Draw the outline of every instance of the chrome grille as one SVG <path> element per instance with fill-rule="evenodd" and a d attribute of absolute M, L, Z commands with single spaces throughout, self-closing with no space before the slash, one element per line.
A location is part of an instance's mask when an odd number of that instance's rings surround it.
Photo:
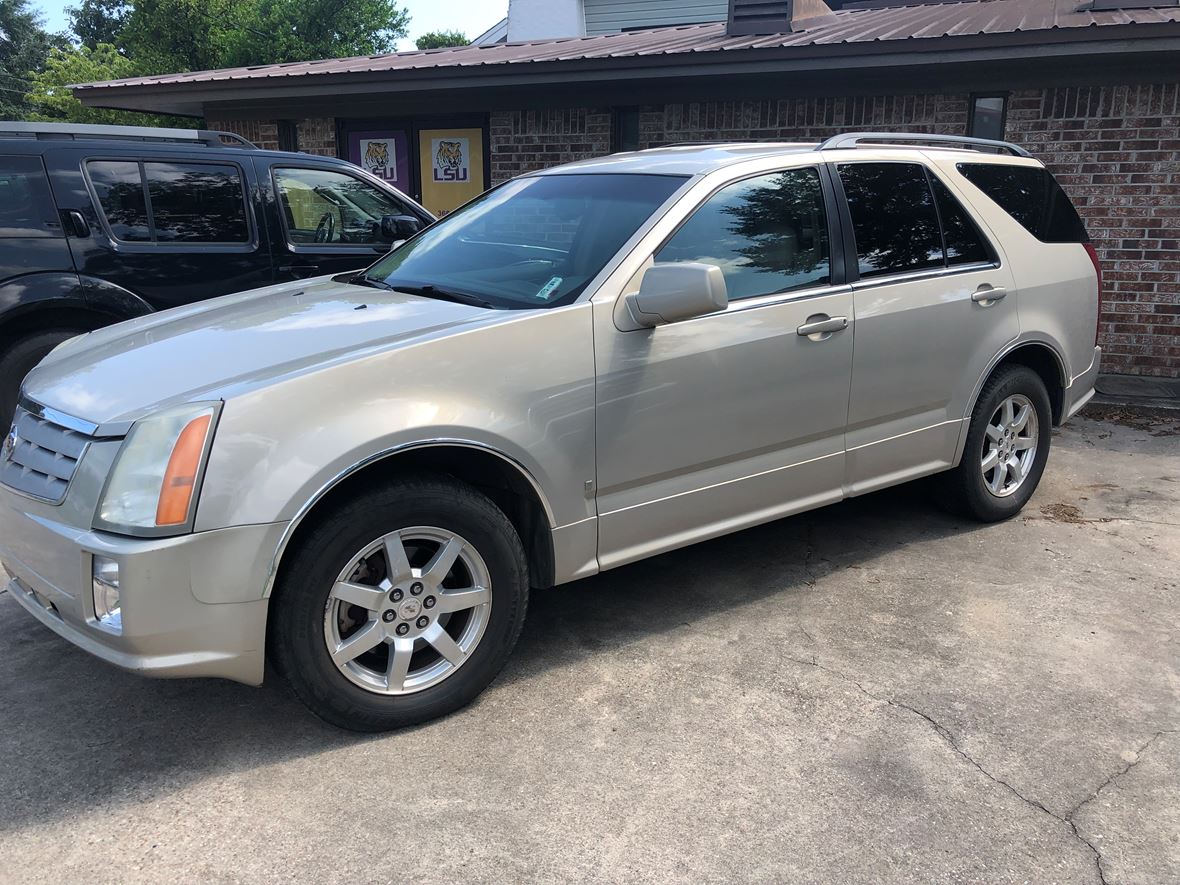
<path fill-rule="evenodd" d="M 88 435 L 65 427 L 18 406 L 13 424 L 0 452 L 0 483 L 19 492 L 56 505 L 63 500 L 78 463 L 91 439 Z"/>

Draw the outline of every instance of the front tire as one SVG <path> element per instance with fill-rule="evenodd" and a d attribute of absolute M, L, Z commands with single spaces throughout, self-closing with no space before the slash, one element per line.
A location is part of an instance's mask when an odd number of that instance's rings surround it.
<path fill-rule="evenodd" d="M 959 466 L 945 475 L 943 493 L 948 509 L 984 522 L 1000 521 L 1016 516 L 1033 495 L 1044 471 L 1049 454 L 1052 417 L 1049 396 L 1043 381 L 1032 369 L 1021 365 L 1009 365 L 998 370 L 986 383 L 973 412 L 963 455 Z"/>
<path fill-rule="evenodd" d="M 272 602 L 271 650 L 274 661 L 298 697 L 320 718 L 348 730 L 373 732 L 413 725 L 447 714 L 469 703 L 493 681 L 508 659 L 524 624 L 529 588 L 526 555 L 513 525 L 496 505 L 480 492 L 449 478 L 422 477 L 393 481 L 349 502 L 319 520 L 284 563 Z"/>

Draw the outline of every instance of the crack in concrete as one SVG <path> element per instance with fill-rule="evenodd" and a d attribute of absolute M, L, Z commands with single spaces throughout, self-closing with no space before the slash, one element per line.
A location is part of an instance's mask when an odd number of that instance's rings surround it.
<path fill-rule="evenodd" d="M 814 656 L 810 659 L 787 656 L 788 660 L 818 669 L 854 686 L 864 695 L 876 701 L 918 716 L 931 726 L 934 730 L 953 751 L 991 781 L 1007 790 L 1025 804 L 1042 812 L 1068 827 L 1073 837 L 1092 853 L 1100 885 L 1109 885 L 1102 862 L 1103 856 L 1096 846 L 1082 834 L 1072 819 L 1079 809 L 1095 798 L 1107 786 L 1138 764 L 1139 758 L 1108 778 L 1094 793 L 1064 816 L 1057 814 L 1039 801 L 1026 796 L 1011 784 L 990 772 L 963 749 L 952 732 L 928 714 L 910 705 L 870 691 L 855 678 L 837 669 L 821 664 Z M 1140 750 L 1140 754 L 1162 735 L 1171 731 L 1161 731 L 1153 736 Z"/>

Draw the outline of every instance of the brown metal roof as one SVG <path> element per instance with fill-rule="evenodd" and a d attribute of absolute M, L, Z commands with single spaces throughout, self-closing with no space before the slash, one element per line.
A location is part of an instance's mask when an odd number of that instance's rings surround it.
<path fill-rule="evenodd" d="M 294 78 L 421 71 L 458 72 L 464 69 L 506 69 L 510 66 L 616 59 L 660 59 L 690 64 L 696 55 L 714 60 L 740 52 L 745 56 L 768 50 L 892 44 L 899 49 L 920 49 L 919 42 L 946 38 L 1020 34 L 1086 39 L 1114 36 L 1113 30 L 1132 38 L 1143 26 L 1180 24 L 1180 7 L 1094 11 L 1080 8 L 1084 0 L 976 0 L 965 2 L 841 10 L 797 32 L 764 36 L 727 36 L 725 22 L 653 29 L 589 37 L 465 47 L 141 77 L 74 86 L 79 97 L 93 100 L 95 91 L 239 82 L 288 81 Z"/>

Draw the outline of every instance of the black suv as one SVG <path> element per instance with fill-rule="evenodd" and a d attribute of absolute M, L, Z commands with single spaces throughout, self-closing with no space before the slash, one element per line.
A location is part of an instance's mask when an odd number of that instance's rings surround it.
<path fill-rule="evenodd" d="M 361 268 L 434 220 L 424 208 L 372 175 L 342 160 L 305 154 L 261 150 L 239 136 L 211 131 L 0 122 L 0 425 L 7 429 L 24 375 L 61 341 L 83 332 L 159 310 L 276 282 Z"/>

